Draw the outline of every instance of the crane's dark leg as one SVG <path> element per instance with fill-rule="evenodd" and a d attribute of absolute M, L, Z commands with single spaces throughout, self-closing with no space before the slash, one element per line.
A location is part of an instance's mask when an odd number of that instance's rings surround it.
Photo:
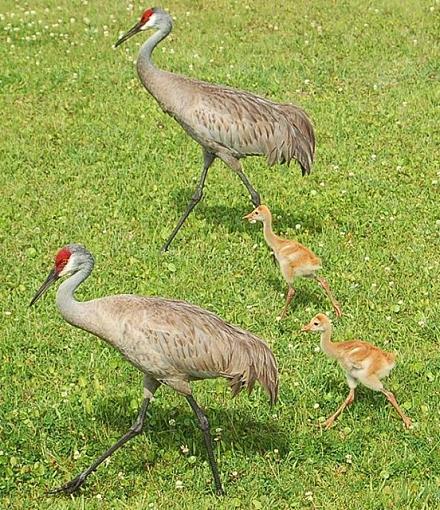
<path fill-rule="evenodd" d="M 224 495 L 224 490 L 221 483 L 217 465 L 214 455 L 213 451 L 212 442 L 212 438 L 210 433 L 209 422 L 207 417 L 203 411 L 198 405 L 192 395 L 187 395 L 186 398 L 188 401 L 199 422 L 204 438 L 206 449 L 207 449 L 208 457 L 214 480 L 216 489 L 218 495 Z"/>
<path fill-rule="evenodd" d="M 255 207 L 261 206 L 261 199 L 259 193 L 255 190 L 245 174 L 244 173 L 240 161 L 233 156 L 229 154 L 222 153 L 217 156 L 222 159 L 239 177 L 247 189 L 251 197 L 251 199 Z"/>
<path fill-rule="evenodd" d="M 90 474 L 95 471 L 102 462 L 113 454 L 118 449 L 131 439 L 141 433 L 144 425 L 147 410 L 152 397 L 155 391 L 160 386 L 159 382 L 144 375 L 144 392 L 145 396 L 137 417 L 127 433 L 122 436 L 116 443 L 107 450 L 86 469 L 75 478 L 66 484 L 49 492 L 49 494 L 55 494 L 60 493 L 71 494 L 80 488 Z"/>
<path fill-rule="evenodd" d="M 176 226 L 166 242 L 162 247 L 162 251 L 167 251 L 171 243 L 178 232 L 189 215 L 196 205 L 200 202 L 203 197 L 203 190 L 208 171 L 215 158 L 215 155 L 205 150 L 203 151 L 204 159 L 204 165 L 202 173 L 200 176 L 198 184 L 194 193 L 185 211 L 179 220 Z"/>

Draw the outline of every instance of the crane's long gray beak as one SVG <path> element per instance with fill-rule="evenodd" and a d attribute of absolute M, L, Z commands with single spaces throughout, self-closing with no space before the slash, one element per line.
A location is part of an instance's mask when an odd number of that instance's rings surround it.
<path fill-rule="evenodd" d="M 59 276 L 55 269 L 52 269 L 45 281 L 35 295 L 31 301 L 29 306 L 32 306 L 47 290 L 59 277 Z"/>
<path fill-rule="evenodd" d="M 124 42 L 128 39 L 133 36 L 140 31 L 141 27 L 142 27 L 142 23 L 138 22 L 127 32 L 120 37 L 114 45 L 115 48 L 122 44 Z"/>

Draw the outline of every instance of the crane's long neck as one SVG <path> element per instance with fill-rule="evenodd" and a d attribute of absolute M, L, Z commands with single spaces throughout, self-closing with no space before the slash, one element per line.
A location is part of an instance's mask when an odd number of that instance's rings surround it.
<path fill-rule="evenodd" d="M 73 325 L 89 331 L 90 327 L 86 327 L 88 323 L 87 318 L 87 302 L 80 302 L 76 300 L 74 294 L 77 288 L 90 274 L 93 268 L 93 263 L 91 262 L 85 266 L 66 280 L 61 283 L 57 292 L 56 301 L 59 310 L 64 319 L 68 322 Z"/>
<path fill-rule="evenodd" d="M 151 82 L 155 71 L 157 71 L 151 59 L 152 53 L 155 48 L 159 43 L 161 41 L 168 36 L 172 29 L 172 24 L 171 21 L 165 24 L 144 42 L 140 49 L 137 61 L 137 69 L 139 77 L 146 88 L 151 91 Z"/>
<path fill-rule="evenodd" d="M 278 246 L 279 237 L 274 234 L 272 227 L 272 217 L 270 213 L 268 213 L 265 217 L 263 223 L 263 229 L 264 237 L 267 243 L 272 249 L 276 249 Z"/>
<path fill-rule="evenodd" d="M 336 344 L 331 341 L 332 328 L 330 323 L 327 328 L 321 333 L 321 337 L 320 344 L 322 351 L 330 357 L 334 358 L 338 358 L 338 350 Z"/>

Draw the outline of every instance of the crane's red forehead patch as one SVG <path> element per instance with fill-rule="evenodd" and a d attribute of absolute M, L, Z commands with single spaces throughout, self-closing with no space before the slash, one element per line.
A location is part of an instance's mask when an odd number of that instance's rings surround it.
<path fill-rule="evenodd" d="M 57 270 L 60 271 L 64 268 L 68 261 L 71 255 L 71 254 L 70 250 L 66 248 L 63 248 L 56 254 L 55 259 L 55 265 Z"/>
<path fill-rule="evenodd" d="M 152 8 L 145 10 L 141 17 L 141 21 L 142 23 L 146 23 L 153 14 L 154 12 Z"/>

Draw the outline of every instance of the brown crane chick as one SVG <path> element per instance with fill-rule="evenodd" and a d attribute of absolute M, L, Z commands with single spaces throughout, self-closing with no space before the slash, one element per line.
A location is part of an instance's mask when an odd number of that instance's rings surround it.
<path fill-rule="evenodd" d="M 300 331 L 307 332 L 321 332 L 321 338 L 320 344 L 323 352 L 328 356 L 337 360 L 345 373 L 350 390 L 346 399 L 333 415 L 324 422 L 324 426 L 328 429 L 332 426 L 335 420 L 343 411 L 349 405 L 354 401 L 356 387 L 360 383 L 373 390 L 382 392 L 402 419 L 406 428 L 411 428 L 412 424 L 410 418 L 406 416 L 398 404 L 392 392 L 384 388 L 381 379 L 388 376 L 395 365 L 395 354 L 386 352 L 371 344 L 360 340 L 354 340 L 335 343 L 331 341 L 332 327 L 330 320 L 325 314 L 319 313 Z"/>
<path fill-rule="evenodd" d="M 266 242 L 273 251 L 276 258 L 279 264 L 281 272 L 288 285 L 288 289 L 284 308 L 281 314 L 281 320 L 286 315 L 288 307 L 295 294 L 295 290 L 292 285 L 295 277 L 302 277 L 314 279 L 322 288 L 332 303 L 336 316 L 340 317 L 342 314 L 340 306 L 335 299 L 325 278 L 316 274 L 321 267 L 321 261 L 312 251 L 297 241 L 284 239 L 273 233 L 272 226 L 272 216 L 269 208 L 265 205 L 261 205 L 243 217 L 253 223 L 260 220 L 263 224 L 263 231 Z"/>

